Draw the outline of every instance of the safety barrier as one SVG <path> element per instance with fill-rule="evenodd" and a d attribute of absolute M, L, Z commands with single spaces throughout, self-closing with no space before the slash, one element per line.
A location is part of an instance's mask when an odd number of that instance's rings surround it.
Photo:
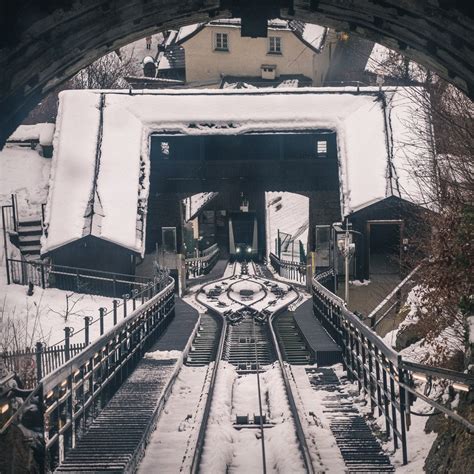
<path fill-rule="evenodd" d="M 407 464 L 407 438 L 406 433 L 409 429 L 412 415 L 410 408 L 417 396 L 440 412 L 444 413 L 459 422 L 472 433 L 474 433 L 474 425 L 453 411 L 417 390 L 414 380 L 424 380 L 430 382 L 432 377 L 446 381 L 455 389 L 472 390 L 474 383 L 474 377 L 469 375 L 445 369 L 407 362 L 395 351 L 386 345 L 374 331 L 359 320 L 357 316 L 346 308 L 345 302 L 329 290 L 324 284 L 333 282 L 333 271 L 327 271 L 315 276 L 312 281 L 314 314 L 342 349 L 343 363 L 350 379 L 357 382 L 360 390 L 369 398 L 371 414 L 378 410 L 378 416 L 384 416 L 386 433 L 393 438 L 394 449 L 398 449 L 401 444 L 403 464 Z"/>
<path fill-rule="evenodd" d="M 35 391 L 35 401 L 43 416 L 44 439 L 48 462 L 47 470 L 51 470 L 63 460 L 67 451 L 75 446 L 76 441 L 111 398 L 121 384 L 137 364 L 144 354 L 158 338 L 162 326 L 174 310 L 174 281 L 170 278 L 166 287 L 127 316 L 86 348 L 41 380 Z M 24 408 L 22 408 L 7 421 L 0 430 L 1 435 L 11 424 L 18 420 Z"/>
<path fill-rule="evenodd" d="M 270 253 L 270 263 L 276 272 L 281 276 L 289 280 L 297 282 L 302 284 L 306 284 L 306 274 L 307 268 L 305 263 L 295 262 L 288 261 L 279 259 L 274 253 Z"/>
<path fill-rule="evenodd" d="M 191 277 L 189 276 L 195 277 L 203 275 L 209 273 L 216 263 L 219 257 L 220 251 L 218 245 L 214 244 L 203 251 L 203 255 L 200 257 L 190 258 L 185 260 L 187 278 Z"/>

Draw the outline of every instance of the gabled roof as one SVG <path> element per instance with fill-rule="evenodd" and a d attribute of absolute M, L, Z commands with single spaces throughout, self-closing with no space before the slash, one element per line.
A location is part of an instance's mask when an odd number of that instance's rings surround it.
<path fill-rule="evenodd" d="M 61 93 L 54 142 L 54 150 L 46 215 L 46 231 L 42 241 L 42 255 L 46 254 L 64 245 L 87 236 L 93 236 L 110 242 L 136 253 L 142 253 L 144 248 L 143 229 L 143 217 L 146 211 L 146 200 L 148 192 L 147 163 L 148 158 L 145 153 L 142 160 L 142 124 L 138 118 L 124 110 L 113 100 L 113 96 L 95 91 L 66 91 Z"/>
<path fill-rule="evenodd" d="M 319 52 L 324 43 L 326 36 L 327 28 L 317 25 L 301 22 L 303 21 L 292 20 L 272 19 L 267 21 L 269 30 L 285 30 L 293 32 L 305 45 L 316 52 Z M 182 45 L 191 38 L 196 35 L 206 27 L 221 27 L 240 28 L 241 22 L 240 18 L 225 19 L 213 20 L 206 23 L 201 23 L 181 28 L 175 41 L 177 45 Z"/>

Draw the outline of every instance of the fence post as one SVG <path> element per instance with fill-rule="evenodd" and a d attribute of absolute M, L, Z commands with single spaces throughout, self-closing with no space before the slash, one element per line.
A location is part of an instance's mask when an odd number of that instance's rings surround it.
<path fill-rule="evenodd" d="M 36 368 L 37 378 L 37 382 L 38 384 L 43 377 L 42 364 L 43 343 L 41 342 L 37 342 L 36 345 Z"/>
<path fill-rule="evenodd" d="M 44 264 L 42 263 L 40 263 L 41 273 L 41 281 L 42 289 L 44 289 L 46 288 L 45 279 L 45 275 Z"/>
<path fill-rule="evenodd" d="M 113 303 L 113 321 L 114 327 L 117 323 L 117 314 L 118 300 L 116 300 L 114 299 L 112 303 Z"/>
<path fill-rule="evenodd" d="M 102 307 L 99 308 L 100 328 L 100 335 L 102 336 L 104 333 L 104 315 L 106 308 Z"/>
<path fill-rule="evenodd" d="M 85 339 L 85 346 L 88 346 L 90 343 L 89 329 L 91 318 L 92 317 L 86 316 L 84 318 L 85 327 L 84 325 Z"/>
<path fill-rule="evenodd" d="M 122 294 L 123 302 L 123 308 L 124 318 L 128 317 L 127 316 L 127 300 L 129 296 L 128 294 L 124 294 L 123 296 Z"/>
<path fill-rule="evenodd" d="M 408 463 L 407 449 L 406 432 L 406 422 L 405 418 L 406 404 L 406 391 L 400 384 L 406 383 L 404 373 L 404 369 L 402 369 L 402 357 L 398 354 L 397 361 L 397 365 L 399 388 L 399 395 L 400 417 L 400 424 L 402 451 L 402 460 L 404 466 Z"/>
<path fill-rule="evenodd" d="M 136 299 L 135 301 L 136 296 L 137 292 L 136 294 L 136 289 L 132 289 L 132 293 L 131 291 L 132 297 L 132 303 L 133 311 L 135 311 L 136 307 Z"/>
<path fill-rule="evenodd" d="M 80 270 L 76 269 L 76 292 L 79 292 L 79 271 Z"/>
<path fill-rule="evenodd" d="M 72 328 L 70 327 L 66 327 L 64 328 L 65 336 L 65 359 L 67 362 L 70 358 L 70 338 L 72 330 Z"/>

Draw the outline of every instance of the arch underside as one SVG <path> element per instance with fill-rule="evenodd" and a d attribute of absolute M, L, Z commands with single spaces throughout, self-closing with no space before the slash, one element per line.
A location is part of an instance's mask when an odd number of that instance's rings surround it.
<path fill-rule="evenodd" d="M 40 2 L 33 0 L 20 0 L 3 8 L 2 16 L 4 24 L 0 30 L 0 88 L 2 95 L 0 99 L 0 146 L 33 107 L 49 92 L 93 61 L 105 54 L 152 33 L 215 18 L 233 17 L 239 14 L 239 7 L 252 4 L 248 1 L 226 0 L 193 0 L 189 1 L 171 0 L 85 0 L 78 2 L 63 0 Z M 474 31 L 471 11 L 468 2 L 456 1 L 394 0 L 267 0 L 262 14 L 273 15 L 279 12 L 282 18 L 292 18 L 319 24 L 375 41 L 400 52 L 429 68 L 473 97 L 474 93 Z"/>

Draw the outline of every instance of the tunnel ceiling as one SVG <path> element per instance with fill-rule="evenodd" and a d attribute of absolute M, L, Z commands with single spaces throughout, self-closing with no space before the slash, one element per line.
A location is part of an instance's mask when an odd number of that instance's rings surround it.
<path fill-rule="evenodd" d="M 221 17 L 228 17 L 254 13 L 251 0 L 22 0 L 2 2 L 0 9 L 0 146 L 44 95 L 99 57 L 126 44 L 158 31 Z M 261 0 L 259 13 L 271 17 L 294 18 L 323 25 L 360 36 L 399 51 L 431 69 L 467 93 L 470 97 L 474 98 L 474 39 L 473 10 L 468 1 L 460 0 Z"/>

